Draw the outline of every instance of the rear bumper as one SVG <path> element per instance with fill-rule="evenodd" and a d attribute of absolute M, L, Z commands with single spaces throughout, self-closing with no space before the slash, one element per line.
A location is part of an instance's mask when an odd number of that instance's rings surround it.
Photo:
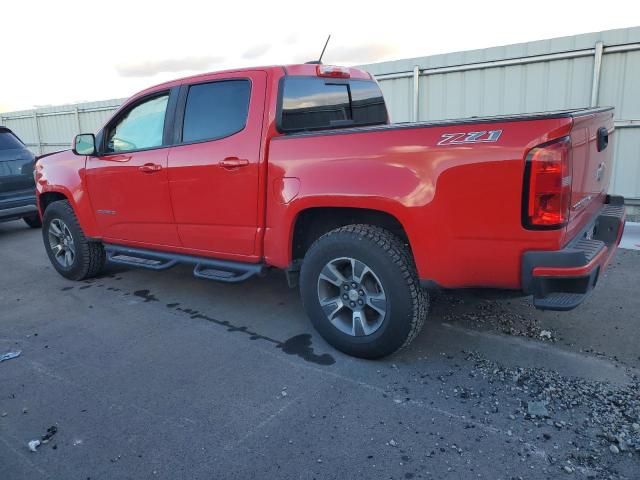
<path fill-rule="evenodd" d="M 564 311 L 573 309 L 581 303 L 596 285 L 599 277 L 614 255 L 623 233 L 625 220 L 624 198 L 617 196 L 608 196 L 606 202 L 592 223 L 563 249 L 555 251 L 535 251 L 525 252 L 522 257 L 522 288 L 525 293 L 533 296 L 534 306 L 539 309 Z"/>

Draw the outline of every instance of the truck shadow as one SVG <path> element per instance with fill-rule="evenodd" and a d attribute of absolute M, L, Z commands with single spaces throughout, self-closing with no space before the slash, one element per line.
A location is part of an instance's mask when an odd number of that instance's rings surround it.
<path fill-rule="evenodd" d="M 26 236 L 30 233 L 32 233 L 35 231 L 40 232 L 40 229 L 34 229 L 27 226 L 22 219 L 18 220 L 4 222 L 0 222 L 0 241 L 10 238 L 14 238 L 22 235 Z"/>
<path fill-rule="evenodd" d="M 81 286 L 70 282 L 65 289 L 77 289 L 102 286 L 106 293 L 117 294 L 125 302 L 143 302 L 163 306 L 170 312 L 190 317 L 189 321 L 201 321 L 210 318 L 234 331 L 249 331 L 254 338 L 269 338 L 279 345 L 285 345 L 288 340 L 306 334 L 287 346 L 308 346 L 312 343 L 316 355 L 327 353 L 340 361 L 348 358 L 337 352 L 316 333 L 305 313 L 297 289 L 288 288 L 284 274 L 274 269 L 263 277 L 256 277 L 239 284 L 226 284 L 193 278 L 191 267 L 179 266 L 167 271 L 157 272 L 117 265 L 109 265 L 104 275 Z M 535 350 L 540 346 L 556 350 L 575 351 L 580 350 L 570 345 L 578 341 L 574 331 L 564 326 L 574 317 L 579 319 L 581 333 L 603 327 L 593 316 L 598 302 L 588 301 L 580 310 L 558 319 L 556 312 L 541 312 L 532 308 L 530 297 L 521 297 L 518 293 L 480 289 L 430 291 L 431 307 L 423 330 L 412 344 L 397 354 L 379 361 L 385 363 L 418 361 L 422 358 L 440 354 L 451 355 L 471 350 L 491 352 L 498 350 L 515 361 L 523 351 L 538 352 L 534 359 L 544 365 L 545 350 Z M 593 296 L 607 296 L 607 288 Z M 623 267 L 614 263 L 612 270 Z"/>
<path fill-rule="evenodd" d="M 165 304 L 169 309 L 189 315 L 195 320 L 209 317 L 236 325 L 242 325 L 256 334 L 283 342 L 296 335 L 309 334 L 318 337 L 304 311 L 298 290 L 288 288 L 283 272 L 273 269 L 263 277 L 255 277 L 241 284 L 226 284 L 193 278 L 190 267 L 178 266 L 169 270 L 157 272 L 109 263 L 102 277 L 86 282 L 92 284 L 104 283 L 114 292 L 126 291 L 132 296 L 147 303 L 151 302 Z M 476 289 L 455 291 L 444 290 L 431 292 L 431 307 L 423 331 L 414 341 L 414 345 L 406 349 L 402 355 L 406 358 L 423 349 L 430 341 L 430 331 L 446 324 L 469 330 L 484 330 L 511 335 L 535 337 L 541 332 L 534 315 L 525 298 L 487 290 Z M 325 344 L 325 351 L 332 351 L 331 347 Z"/>

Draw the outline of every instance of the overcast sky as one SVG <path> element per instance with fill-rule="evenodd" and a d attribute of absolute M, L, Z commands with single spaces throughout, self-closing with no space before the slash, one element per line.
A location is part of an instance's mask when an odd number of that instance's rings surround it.
<path fill-rule="evenodd" d="M 0 60 L 0 112 L 43 106 L 126 97 L 148 86 L 170 79 L 201 72 L 239 67 L 300 62 L 317 58 L 328 33 L 333 34 L 323 62 L 350 65 L 494 46 L 637 25 L 640 21 L 640 1 L 565 0 L 457 1 L 345 0 L 251 1 L 217 2 L 212 0 L 146 1 L 5 0 L 0 8 L 0 37 L 2 44 Z"/>

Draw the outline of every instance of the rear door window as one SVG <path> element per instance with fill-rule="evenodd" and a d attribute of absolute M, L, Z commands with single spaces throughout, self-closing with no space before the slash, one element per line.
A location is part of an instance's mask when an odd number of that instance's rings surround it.
<path fill-rule="evenodd" d="M 358 80 L 335 80 L 313 77 L 297 77 L 293 76 L 285 78 L 282 90 L 282 98 L 280 108 L 279 129 L 284 132 L 289 132 L 380 124 L 385 124 L 388 120 L 387 113 L 383 97 L 379 87 L 374 81 Z"/>
<path fill-rule="evenodd" d="M 185 143 L 219 139 L 235 134 L 244 129 L 247 121 L 251 87 L 250 81 L 245 79 L 227 80 L 189 86 L 185 109 L 182 133 L 182 142 Z"/>

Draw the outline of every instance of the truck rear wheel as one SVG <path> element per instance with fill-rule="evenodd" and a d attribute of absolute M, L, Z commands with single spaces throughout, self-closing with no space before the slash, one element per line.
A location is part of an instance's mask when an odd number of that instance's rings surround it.
<path fill-rule="evenodd" d="M 409 344 L 421 330 L 428 310 L 428 296 L 420 287 L 414 263 L 409 250 L 399 238 L 383 228 L 369 225 L 349 225 L 331 231 L 317 240 L 306 253 L 302 266 L 300 278 L 300 288 L 304 307 L 314 326 L 327 342 L 347 354 L 364 358 L 379 358 L 390 354 Z"/>
<path fill-rule="evenodd" d="M 45 248 L 51 262 L 55 269 L 64 277 L 73 280 L 81 280 L 97 276 L 102 272 L 105 262 L 105 252 L 101 243 L 91 242 L 85 237 L 74 212 L 68 200 L 52 202 L 47 208 L 43 216 L 43 227 L 42 231 Z"/>

